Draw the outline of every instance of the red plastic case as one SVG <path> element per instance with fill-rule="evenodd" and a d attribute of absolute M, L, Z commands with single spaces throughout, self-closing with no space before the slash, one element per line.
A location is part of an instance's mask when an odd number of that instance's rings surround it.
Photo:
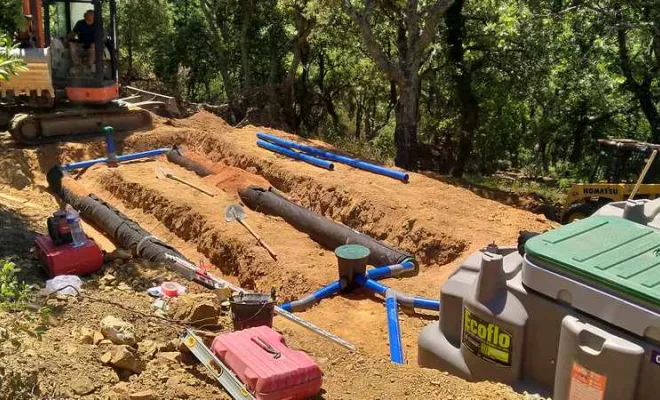
<path fill-rule="evenodd" d="M 103 253 L 97 244 L 92 240 L 88 240 L 86 244 L 80 247 L 74 248 L 69 244 L 59 246 L 55 246 L 49 236 L 39 236 L 34 240 L 37 255 L 51 278 L 60 275 L 87 275 L 97 271 L 103 266 Z"/>
<path fill-rule="evenodd" d="M 305 399 L 317 395 L 321 389 L 322 381 L 322 372 L 314 360 L 306 353 L 288 348 L 282 336 L 267 326 L 260 326 L 223 335 L 216 337 L 211 345 L 212 350 L 226 365 L 232 369 L 239 378 L 255 396 L 258 400 L 288 400 Z"/>

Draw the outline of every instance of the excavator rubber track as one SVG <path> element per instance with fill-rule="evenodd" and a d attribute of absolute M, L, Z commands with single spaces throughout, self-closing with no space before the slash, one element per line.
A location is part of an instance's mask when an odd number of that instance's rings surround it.
<path fill-rule="evenodd" d="M 16 114 L 10 124 L 9 131 L 14 140 L 23 144 L 34 145 L 85 139 L 101 135 L 103 126 L 112 126 L 116 132 L 123 132 L 146 128 L 150 128 L 152 124 L 152 117 L 149 111 L 141 108 L 129 105 L 125 105 L 107 108 L 79 108 L 49 113 Z"/>

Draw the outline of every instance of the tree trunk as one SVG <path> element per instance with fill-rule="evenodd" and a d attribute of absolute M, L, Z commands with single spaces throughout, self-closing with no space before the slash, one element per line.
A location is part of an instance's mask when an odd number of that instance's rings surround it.
<path fill-rule="evenodd" d="M 363 114 L 363 104 L 361 99 L 357 97 L 356 102 L 357 110 L 355 120 L 355 139 L 359 140 L 361 136 L 361 130 Z"/>
<path fill-rule="evenodd" d="M 241 8 L 241 34 L 240 39 L 241 59 L 243 74 L 243 88 L 246 89 L 251 87 L 251 66 L 249 58 L 249 30 L 252 18 L 252 0 L 243 0 L 240 2 Z"/>
<path fill-rule="evenodd" d="M 330 116 L 332 120 L 334 129 L 340 131 L 341 126 L 340 120 L 335 107 L 333 103 L 332 94 L 326 92 L 325 82 L 324 81 L 326 73 L 325 62 L 325 55 L 323 51 L 319 52 L 318 60 L 319 72 L 316 80 L 318 88 L 320 93 L 320 97 L 324 104 L 326 110 Z"/>
<path fill-rule="evenodd" d="M 448 59 L 454 65 L 453 78 L 455 85 L 456 95 L 460 104 L 460 134 L 458 142 L 458 150 L 455 167 L 452 171 L 452 175 L 459 177 L 463 175 L 472 152 L 474 137 L 478 128 L 479 105 L 472 88 L 472 80 L 471 71 L 465 67 L 463 42 L 464 32 L 464 19 L 462 12 L 464 0 L 456 0 L 448 10 L 445 16 L 447 30 Z"/>
<path fill-rule="evenodd" d="M 582 99 L 578 107 L 577 114 L 577 123 L 573 131 L 573 145 L 569 159 L 570 162 L 575 163 L 579 162 L 582 158 L 584 139 L 585 132 L 586 132 L 589 125 L 589 119 L 587 115 L 587 104 L 585 99 Z"/>
<path fill-rule="evenodd" d="M 418 84 L 416 78 L 407 79 L 405 87 L 399 88 L 399 97 L 395 112 L 395 118 L 396 122 L 395 129 L 395 144 L 397 149 L 397 153 L 395 159 L 395 164 L 402 168 L 413 170 L 417 169 L 417 139 L 418 121 L 419 91 L 416 89 Z"/>
<path fill-rule="evenodd" d="M 651 90 L 652 82 L 654 78 L 653 72 L 647 72 L 642 83 L 637 82 L 633 73 L 629 52 L 627 45 L 627 28 L 618 16 L 618 28 L 617 35 L 619 51 L 619 62 L 622 72 L 626 79 L 625 85 L 636 97 L 641 109 L 648 121 L 651 128 L 652 140 L 653 143 L 660 143 L 660 114 L 655 104 Z"/>

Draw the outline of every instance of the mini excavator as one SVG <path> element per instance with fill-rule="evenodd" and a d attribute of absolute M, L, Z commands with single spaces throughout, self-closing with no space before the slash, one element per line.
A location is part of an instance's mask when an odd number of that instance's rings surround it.
<path fill-rule="evenodd" d="M 15 141 L 26 144 L 38 144 L 70 140 L 100 134 L 103 126 L 111 126 L 117 131 L 129 131 L 152 126 L 152 117 L 145 107 L 172 103 L 172 98 L 148 92 L 151 100 L 133 104 L 119 98 L 118 70 L 117 29 L 116 21 L 117 7 L 116 0 L 23 0 L 23 13 L 28 25 L 27 34 L 29 39 L 21 42 L 21 47 L 11 52 L 26 62 L 28 71 L 22 72 L 6 81 L 0 81 L 0 114 L 4 115 L 11 135 Z M 76 46 L 69 45 L 76 22 L 93 12 L 93 46 L 88 46 L 88 50 L 76 51 Z M 90 63 L 81 67 L 79 60 L 91 56 Z M 132 99 L 141 97 L 131 95 Z"/>

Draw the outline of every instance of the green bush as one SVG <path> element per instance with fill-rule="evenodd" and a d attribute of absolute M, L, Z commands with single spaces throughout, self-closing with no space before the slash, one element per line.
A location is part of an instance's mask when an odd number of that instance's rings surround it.
<path fill-rule="evenodd" d="M 23 308 L 29 297 L 30 287 L 24 282 L 20 281 L 17 275 L 20 270 L 16 265 L 16 264 L 7 259 L 2 259 L 0 262 L 0 308 L 5 309 L 18 309 Z"/>

